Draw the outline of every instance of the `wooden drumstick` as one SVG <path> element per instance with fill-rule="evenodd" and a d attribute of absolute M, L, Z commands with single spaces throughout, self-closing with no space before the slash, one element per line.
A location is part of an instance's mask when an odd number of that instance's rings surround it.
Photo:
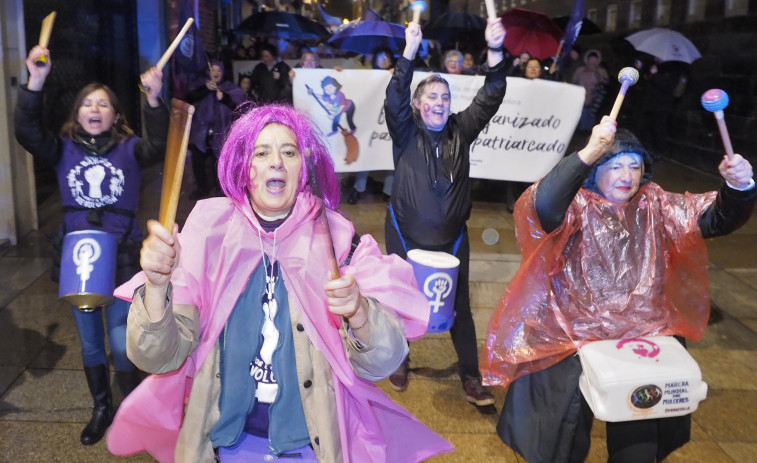
<path fill-rule="evenodd" d="M 312 193 L 316 196 L 321 199 L 321 210 L 319 215 L 315 222 L 314 232 L 322 237 L 323 241 L 327 248 L 329 262 L 324 263 L 332 274 L 332 279 L 338 279 L 341 275 L 336 257 L 326 209 L 316 171 L 314 161 L 312 157 L 310 148 L 305 148 L 303 155 L 308 173 L 308 180 Z M 330 312 L 327 315 L 331 325 L 338 329 L 341 325 L 341 321 L 340 317 Z"/>
<path fill-rule="evenodd" d="M 420 18 L 421 14 L 426 8 L 426 3 L 422 0 L 416 0 L 409 6 L 413 12 L 413 17 L 412 22 L 420 25 Z"/>
<path fill-rule="evenodd" d="M 174 40 L 168 48 L 164 53 L 155 66 L 157 69 L 162 70 L 165 65 L 168 61 L 190 27 L 194 21 L 193 18 L 188 18 L 185 24 L 180 31 Z M 145 93 L 149 90 L 149 86 L 144 86 L 141 82 L 139 86 L 142 92 Z"/>
<path fill-rule="evenodd" d="M 618 79 L 621 84 L 621 88 L 619 92 L 613 107 L 609 116 L 614 120 L 616 120 L 628 88 L 638 82 L 639 74 L 635 68 L 631 67 L 625 67 L 619 72 Z"/>
<path fill-rule="evenodd" d="M 48 46 L 51 33 L 56 15 L 56 11 L 54 11 L 43 19 L 38 43 L 40 47 L 47 48 Z M 35 65 L 39 67 L 45 66 L 48 62 L 47 56 L 41 56 L 35 60 Z"/>
<path fill-rule="evenodd" d="M 194 106 L 174 98 L 171 102 L 171 113 L 165 157 L 164 169 L 159 214 L 159 221 L 167 230 L 172 231 L 175 220 L 184 169 L 192 118 L 195 110 Z"/>
<path fill-rule="evenodd" d="M 157 63 L 155 68 L 162 70 L 165 65 L 168 61 L 190 27 L 194 21 L 190 16 L 174 40 Z"/>
<path fill-rule="evenodd" d="M 713 113 L 716 119 L 724 147 L 729 160 L 733 159 L 734 153 L 724 118 L 724 114 L 723 110 L 729 103 L 729 98 L 726 92 L 720 89 L 710 89 L 703 94 L 701 98 L 701 104 L 706 110 Z"/>
<path fill-rule="evenodd" d="M 487 12 L 487 15 L 489 19 L 495 19 L 498 17 L 497 12 L 497 10 L 493 0 L 485 0 L 485 4 Z"/>

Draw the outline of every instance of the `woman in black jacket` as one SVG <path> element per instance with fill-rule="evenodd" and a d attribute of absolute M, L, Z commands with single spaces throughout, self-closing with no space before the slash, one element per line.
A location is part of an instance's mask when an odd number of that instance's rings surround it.
<path fill-rule="evenodd" d="M 470 305 L 468 280 L 470 251 L 466 222 L 470 215 L 472 204 L 469 170 L 469 147 L 500 107 L 506 91 L 506 77 L 503 62 L 503 44 L 505 31 L 500 21 L 489 19 L 485 34 L 489 48 L 487 65 L 483 67 L 487 79 L 467 109 L 459 113 L 450 114 L 451 95 L 447 81 L 436 73 L 418 84 L 411 101 L 410 88 L 413 72 L 413 60 L 422 39 L 420 26 L 411 22 L 406 29 L 406 46 L 386 91 L 385 111 L 388 130 L 392 138 L 395 172 L 391 198 L 385 224 L 387 253 L 395 253 L 405 258 L 410 249 L 450 252 L 460 260 L 455 307 L 456 317 L 450 332 L 459 360 L 459 373 L 468 401 L 479 406 L 493 405 L 495 399 L 481 384 L 475 330 Z M 390 379 L 391 386 L 398 391 L 406 389 L 409 357 Z"/>

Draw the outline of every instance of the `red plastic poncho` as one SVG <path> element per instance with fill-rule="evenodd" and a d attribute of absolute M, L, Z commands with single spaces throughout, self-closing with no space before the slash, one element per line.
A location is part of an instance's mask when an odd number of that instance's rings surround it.
<path fill-rule="evenodd" d="M 600 195 L 584 189 L 579 191 L 568 209 L 560 227 L 548 234 L 541 228 L 534 206 L 535 184 L 524 193 L 516 205 L 515 216 L 516 237 L 522 254 L 521 266 L 500 300 L 490 320 L 480 362 L 484 384 L 504 387 L 517 378 L 552 366 L 576 351 L 578 346 L 587 341 L 626 338 L 645 335 L 680 335 L 696 341 L 702 338 L 709 316 L 709 301 L 707 273 L 707 250 L 696 220 L 715 199 L 716 192 L 701 194 L 681 194 L 665 192 L 659 185 L 650 182 L 642 186 L 632 200 L 623 205 L 613 204 Z"/>

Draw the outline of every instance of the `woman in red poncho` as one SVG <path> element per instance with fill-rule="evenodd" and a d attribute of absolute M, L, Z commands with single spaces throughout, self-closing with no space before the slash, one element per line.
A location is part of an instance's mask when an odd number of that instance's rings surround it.
<path fill-rule="evenodd" d="M 718 168 L 724 180 L 719 190 L 701 194 L 668 193 L 651 181 L 651 157 L 633 134 L 623 129 L 616 130 L 615 121 L 606 116 L 594 129 L 585 148 L 563 159 L 546 177 L 526 191 L 515 206 L 516 232 L 524 260 L 490 320 L 481 363 L 484 384 L 510 386 L 497 430 L 502 440 L 532 463 L 584 461 L 588 453 L 593 416 L 577 385 L 582 368 L 575 354 L 577 346 L 590 341 L 660 335 L 673 335 L 700 340 L 710 315 L 707 288 L 707 255 L 704 239 L 730 233 L 748 221 L 757 195 L 751 165 L 739 155 L 723 159 Z M 610 462 L 658 462 L 689 440 L 690 420 L 689 416 L 614 423 L 607 423 L 607 445 Z"/>

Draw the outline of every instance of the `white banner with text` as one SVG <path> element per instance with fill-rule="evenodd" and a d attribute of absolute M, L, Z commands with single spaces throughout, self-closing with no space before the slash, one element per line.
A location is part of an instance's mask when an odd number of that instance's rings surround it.
<path fill-rule="evenodd" d="M 583 87 L 552 81 L 508 78 L 507 94 L 499 110 L 471 146 L 470 175 L 475 178 L 532 182 L 541 178 L 563 157 L 581 114 L 585 91 Z M 325 135 L 331 150 L 337 172 L 393 170 L 392 143 L 386 126 L 384 110 L 385 91 L 391 75 L 388 71 L 368 70 L 297 69 L 293 83 L 294 106 L 309 116 Z M 449 83 L 452 98 L 451 111 L 455 113 L 464 110 L 470 103 L 484 82 L 484 76 L 445 75 Z M 346 160 L 348 138 L 357 141 L 359 153 L 355 161 L 348 164 Z M 429 74 L 424 72 L 415 72 L 410 91 Z"/>

